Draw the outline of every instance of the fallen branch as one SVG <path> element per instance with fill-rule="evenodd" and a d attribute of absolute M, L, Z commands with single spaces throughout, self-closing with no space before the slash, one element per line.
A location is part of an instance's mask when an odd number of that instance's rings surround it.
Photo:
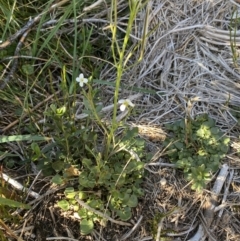
<path fill-rule="evenodd" d="M 41 197 L 40 196 L 39 194 L 25 187 L 21 184 L 7 175 L 8 174 L 1 173 L 2 178 L 7 182 L 12 185 L 15 189 L 25 192 L 32 197 L 37 198 Z"/>

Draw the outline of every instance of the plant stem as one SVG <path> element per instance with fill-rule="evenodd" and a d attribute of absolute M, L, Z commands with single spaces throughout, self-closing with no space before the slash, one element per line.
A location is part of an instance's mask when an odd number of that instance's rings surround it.
<path fill-rule="evenodd" d="M 139 9 L 139 5 L 138 1 L 135 1 L 129 2 L 130 6 L 130 14 L 126 32 L 123 43 L 122 48 L 119 47 L 116 36 L 117 32 L 117 1 L 113 0 L 112 3 L 111 21 L 112 39 L 112 47 L 111 45 L 114 60 L 117 73 L 115 89 L 114 96 L 114 105 L 113 112 L 112 125 L 110 130 L 110 134 L 107 139 L 105 157 L 107 157 L 109 153 L 109 148 L 112 142 L 114 145 L 115 141 L 114 138 L 114 134 L 118 126 L 118 124 L 116 118 L 117 117 L 118 99 L 121 81 L 124 69 L 126 63 L 124 63 L 124 58 L 127 45 L 128 44 L 131 31 L 133 24 Z M 117 62 L 116 53 L 116 51 L 114 47 L 116 46 L 118 55 L 119 56 L 119 60 Z"/>

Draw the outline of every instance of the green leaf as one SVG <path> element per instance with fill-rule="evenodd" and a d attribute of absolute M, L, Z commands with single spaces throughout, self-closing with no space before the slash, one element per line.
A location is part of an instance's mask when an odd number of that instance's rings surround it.
<path fill-rule="evenodd" d="M 204 133 L 204 129 L 201 128 L 197 130 L 196 135 L 199 137 L 204 137 L 205 131 Z"/>
<path fill-rule="evenodd" d="M 227 153 L 229 148 L 227 147 L 229 146 L 223 145 L 221 146 L 221 150 L 223 153 Z"/>
<path fill-rule="evenodd" d="M 215 126 L 215 122 L 212 118 L 208 118 L 208 121 L 204 123 L 206 123 L 208 127 L 212 127 Z"/>
<path fill-rule="evenodd" d="M 205 186 L 205 183 L 203 182 L 193 182 L 192 186 L 191 187 L 192 190 L 196 190 L 197 192 L 201 192 Z"/>
<path fill-rule="evenodd" d="M 32 75 L 34 72 L 34 66 L 29 64 L 24 64 L 26 65 L 22 65 L 22 69 L 24 73 L 28 75 Z"/>
<path fill-rule="evenodd" d="M 80 186 L 93 188 L 96 184 L 96 182 L 94 178 L 92 176 L 88 175 L 88 173 L 84 171 L 85 172 L 82 172 L 79 176 L 79 182 Z"/>
<path fill-rule="evenodd" d="M 136 207 L 138 204 L 138 199 L 136 195 L 132 194 L 129 199 L 127 203 L 128 206 L 131 207 Z"/>
<path fill-rule="evenodd" d="M 12 142 L 17 141 L 47 141 L 52 139 L 47 137 L 42 136 L 32 135 L 15 135 L 13 136 L 0 136 L 0 143 Z"/>
<path fill-rule="evenodd" d="M 91 233 L 93 231 L 94 225 L 93 221 L 91 220 L 83 219 L 82 221 L 81 219 L 80 227 L 80 231 L 82 235 L 86 235 Z"/>
<path fill-rule="evenodd" d="M 122 221 L 126 221 L 130 219 L 132 215 L 131 210 L 131 208 L 130 207 L 126 207 L 121 210 L 118 210 L 116 211 L 118 216 L 119 216 Z"/>
<path fill-rule="evenodd" d="M 75 197 L 76 193 L 77 192 L 75 192 L 73 187 L 69 187 L 65 189 L 64 193 L 66 197 L 66 198 L 73 199 Z"/>
<path fill-rule="evenodd" d="M 40 157 L 41 155 L 41 151 L 39 146 L 36 142 L 32 142 L 34 143 L 31 143 L 31 147 L 34 152 L 36 155 L 36 157 Z"/>
<path fill-rule="evenodd" d="M 103 202 L 99 199 L 97 197 L 93 197 L 95 198 L 87 202 L 88 205 L 93 208 L 102 210 L 104 207 Z"/>
<path fill-rule="evenodd" d="M 57 172 L 58 172 L 64 169 L 65 165 L 64 161 L 56 161 L 52 163 L 52 168 Z"/>
<path fill-rule="evenodd" d="M 144 195 L 144 193 L 143 189 L 142 189 L 137 186 L 133 186 L 133 190 L 134 194 L 135 194 L 139 197 Z"/>
<path fill-rule="evenodd" d="M 228 145 L 230 141 L 230 138 L 226 137 L 223 137 L 222 143 L 223 141 L 224 145 Z"/>
<path fill-rule="evenodd" d="M 183 149 L 184 145 L 182 142 L 178 141 L 174 143 L 175 147 L 179 150 Z"/>
<path fill-rule="evenodd" d="M 122 192 L 115 191 L 112 193 L 115 198 L 119 200 L 124 202 L 125 194 Z"/>
<path fill-rule="evenodd" d="M 60 117 L 61 116 L 63 116 L 66 112 L 67 109 L 66 106 L 63 106 L 57 109 L 56 110 L 56 115 Z"/>
<path fill-rule="evenodd" d="M 165 127 L 167 130 L 172 130 L 173 129 L 173 125 L 171 124 L 166 124 Z"/>
<path fill-rule="evenodd" d="M 83 158 L 82 162 L 83 166 L 89 169 L 90 171 L 93 165 L 92 160 L 85 158 Z"/>
<path fill-rule="evenodd" d="M 31 207 L 30 205 L 24 204 L 20 202 L 5 198 L 1 197 L 0 198 L 0 205 L 4 205 L 6 206 L 19 208 L 30 209 Z"/>
<path fill-rule="evenodd" d="M 84 208 L 80 208 L 78 212 L 78 214 L 81 218 L 82 219 L 86 219 L 88 216 L 88 210 L 87 210 Z"/>
<path fill-rule="evenodd" d="M 74 203 L 72 203 L 73 207 L 73 209 L 76 213 L 79 209 L 79 204 L 74 205 L 76 204 Z M 74 202 L 74 200 L 70 200 L 73 202 Z"/>
<path fill-rule="evenodd" d="M 87 198 L 87 196 L 86 192 L 80 191 L 79 192 L 79 199 L 83 200 Z"/>
<path fill-rule="evenodd" d="M 177 127 L 179 126 L 180 127 L 184 130 L 185 130 L 186 126 L 185 120 L 185 119 L 178 122 L 178 126 Z"/>
<path fill-rule="evenodd" d="M 128 129 L 127 128 L 126 133 L 124 137 L 123 141 L 129 141 L 138 135 L 138 127 L 133 127 L 132 129 Z"/>
<path fill-rule="evenodd" d="M 219 129 L 216 127 L 212 127 L 211 130 L 212 134 L 214 135 L 219 133 Z"/>
<path fill-rule="evenodd" d="M 137 161 L 135 169 L 137 171 L 143 170 L 145 165 L 144 162 L 138 161 Z"/>
<path fill-rule="evenodd" d="M 123 204 L 127 204 L 128 200 L 129 202 L 130 194 L 128 193 L 124 193 L 124 198 L 122 200 Z"/>
<path fill-rule="evenodd" d="M 50 109 L 54 112 L 52 113 L 56 113 L 57 108 L 55 104 L 51 104 L 50 107 Z"/>
<path fill-rule="evenodd" d="M 99 114 L 99 111 L 100 113 L 103 108 L 103 105 L 101 104 L 97 105 L 95 108 L 97 113 Z"/>
<path fill-rule="evenodd" d="M 65 211 L 69 210 L 70 206 L 68 201 L 64 200 L 60 200 L 62 201 L 58 201 L 57 205 Z"/>
<path fill-rule="evenodd" d="M 51 182 L 52 180 L 52 183 L 60 185 L 63 184 L 63 180 L 59 174 L 57 174 L 52 178 Z"/>

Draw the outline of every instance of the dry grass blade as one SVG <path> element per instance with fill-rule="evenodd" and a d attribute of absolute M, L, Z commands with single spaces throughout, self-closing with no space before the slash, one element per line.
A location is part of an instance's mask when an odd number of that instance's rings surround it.
<path fill-rule="evenodd" d="M 205 40 L 211 43 L 218 45 L 226 45 L 230 46 L 232 44 L 231 39 L 231 33 L 233 37 L 234 35 L 234 45 L 236 46 L 240 46 L 240 31 L 232 32 L 225 30 L 220 30 L 211 26 L 207 26 L 201 31 L 199 32 L 206 38 L 202 38 L 202 40 Z"/>
<path fill-rule="evenodd" d="M 3 220 L 0 219 L 0 226 L 2 226 L 8 234 L 8 236 L 9 236 L 17 240 L 22 241 L 24 240 L 20 237 L 16 236 L 12 230 L 5 224 Z"/>
<path fill-rule="evenodd" d="M 141 222 L 143 218 L 143 216 L 141 216 L 138 220 L 137 222 L 130 231 L 123 235 L 120 239 L 121 240 L 125 240 L 130 236 L 131 236 L 132 233 L 137 230 L 137 229 L 141 223 Z"/>
<path fill-rule="evenodd" d="M 77 241 L 79 240 L 67 237 L 49 237 L 45 239 L 48 240 L 64 240 L 73 241 Z"/>

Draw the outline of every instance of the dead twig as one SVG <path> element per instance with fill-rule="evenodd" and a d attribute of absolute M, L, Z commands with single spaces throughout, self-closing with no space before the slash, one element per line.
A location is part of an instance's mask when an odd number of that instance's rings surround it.
<path fill-rule="evenodd" d="M 126 240 L 135 230 L 136 232 L 136 230 L 139 226 L 143 218 L 143 216 L 140 216 L 140 217 L 137 222 L 132 228 L 130 231 L 123 235 L 120 239 L 122 241 L 122 240 Z"/>
<path fill-rule="evenodd" d="M 29 196 L 30 194 L 30 196 L 35 198 L 39 198 L 40 196 L 39 194 L 25 187 L 21 184 L 7 175 L 7 174 L 2 173 L 1 175 L 5 181 L 12 185 L 15 189 L 28 193 Z"/>

